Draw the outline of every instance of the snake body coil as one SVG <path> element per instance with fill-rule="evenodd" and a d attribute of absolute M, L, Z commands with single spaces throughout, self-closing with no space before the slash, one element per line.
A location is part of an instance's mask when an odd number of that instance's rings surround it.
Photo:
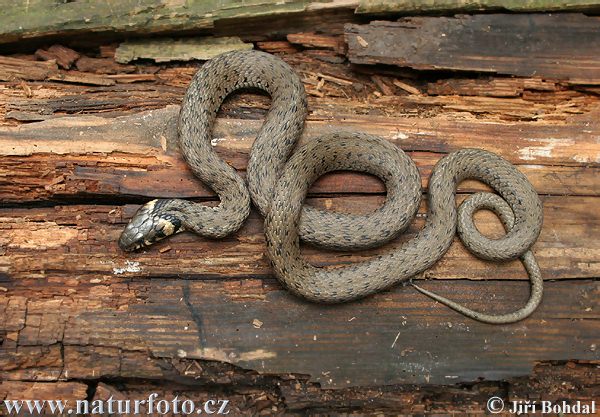
<path fill-rule="evenodd" d="M 536 192 L 526 178 L 513 165 L 496 155 L 483 150 L 467 149 L 454 152 L 441 159 L 435 167 L 429 182 L 427 223 L 413 239 L 399 244 L 368 261 L 332 269 L 314 267 L 303 259 L 300 252 L 299 241 L 335 249 L 357 249 L 375 247 L 393 239 L 406 229 L 416 214 L 421 198 L 420 176 L 414 162 L 400 149 L 380 137 L 359 133 L 344 132 L 322 135 L 293 152 L 302 133 L 307 110 L 303 85 L 292 69 L 280 59 L 262 52 L 246 51 L 224 54 L 205 64 L 195 76 L 184 97 L 179 120 L 179 136 L 182 153 L 194 173 L 220 196 L 219 207 L 209 207 L 179 199 L 154 200 L 141 207 L 122 234 L 119 243 L 123 250 L 134 250 L 149 245 L 171 234 L 186 230 L 208 237 L 219 238 L 237 230 L 249 214 L 251 199 L 264 217 L 268 252 L 278 279 L 291 291 L 312 301 L 333 303 L 358 299 L 411 278 L 435 264 L 448 249 L 457 230 L 463 242 L 471 252 L 483 259 L 499 261 L 521 258 L 532 282 L 530 299 L 521 310 L 503 315 L 490 315 L 476 312 L 416 286 L 418 290 L 472 318 L 489 323 L 510 323 L 527 317 L 540 304 L 542 293 L 542 277 L 530 248 L 538 237 L 542 224 L 542 206 Z M 212 129 L 218 109 L 227 95 L 236 90 L 249 87 L 258 88 L 270 93 L 272 105 L 252 147 L 247 172 L 248 188 L 234 169 L 219 158 L 211 146 Z M 367 172 L 377 176 L 386 184 L 387 198 L 382 207 L 367 215 L 352 215 L 323 211 L 303 205 L 308 188 L 320 176 L 335 169 Z M 499 239 L 488 239 L 478 231 L 473 222 L 473 213 L 480 209 L 488 209 L 497 213 L 506 228 L 506 235 Z M 489 185 L 499 194 L 477 193 L 467 198 L 457 210 L 454 196 L 457 185 L 466 178 L 477 179 Z"/>

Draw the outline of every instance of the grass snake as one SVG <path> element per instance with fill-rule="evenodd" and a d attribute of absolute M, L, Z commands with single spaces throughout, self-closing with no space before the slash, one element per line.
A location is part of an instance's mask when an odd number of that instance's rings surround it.
<path fill-rule="evenodd" d="M 331 249 L 354 250 L 376 247 L 394 239 L 407 228 L 417 213 L 421 198 L 420 175 L 414 162 L 399 148 L 382 138 L 358 132 L 340 132 L 324 134 L 297 148 L 307 114 L 307 103 L 303 84 L 291 67 L 275 56 L 257 51 L 224 53 L 205 64 L 195 75 L 183 99 L 178 126 L 180 148 L 193 173 L 219 195 L 220 203 L 216 208 L 180 199 L 156 199 L 141 207 L 126 227 L 119 240 L 120 247 L 127 251 L 143 248 L 167 236 L 183 231 L 191 231 L 208 238 L 221 238 L 239 229 L 249 214 L 251 201 L 265 218 L 267 251 L 276 275 L 285 287 L 294 293 L 314 302 L 333 303 L 355 300 L 411 279 L 432 266 L 447 252 L 457 232 L 465 246 L 479 258 L 494 261 L 505 261 L 520 258 L 530 278 L 531 294 L 525 306 L 514 312 L 496 315 L 474 311 L 413 284 L 421 292 L 471 318 L 488 323 L 509 323 L 521 320 L 533 312 L 541 301 L 543 289 L 541 272 L 530 249 L 540 233 L 542 222 L 542 205 L 536 192 L 525 176 L 511 164 L 495 154 L 479 149 L 464 149 L 450 153 L 435 165 L 429 182 L 426 224 L 412 239 L 399 243 L 366 261 L 335 268 L 320 268 L 312 265 L 301 257 L 300 241 Z M 247 185 L 232 167 L 218 157 L 211 144 L 212 131 L 218 110 L 226 97 L 234 91 L 246 88 L 256 88 L 266 91 L 271 97 L 271 107 L 252 147 L 247 169 Z M 373 174 L 384 182 L 387 192 L 386 200 L 380 208 L 366 215 L 354 215 L 327 211 L 303 205 L 309 186 L 327 171 L 350 170 Z M 506 230 L 504 237 L 492 239 L 480 234 L 473 221 L 473 213 L 481 209 L 491 210 L 499 216 Z M 479 180 L 494 189 L 498 194 L 483 192 L 470 195 L 457 209 L 455 199 L 457 185 L 466 178 Z"/>

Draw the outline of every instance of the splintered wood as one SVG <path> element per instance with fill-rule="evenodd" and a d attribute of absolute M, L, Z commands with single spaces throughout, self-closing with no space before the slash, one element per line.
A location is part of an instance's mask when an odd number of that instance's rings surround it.
<path fill-rule="evenodd" d="M 579 14 L 498 15 L 488 14 L 452 18 L 416 17 L 403 18 L 396 22 L 374 21 L 367 25 L 346 24 L 346 40 L 348 44 L 348 55 L 350 62 L 358 64 L 390 64 L 424 70 L 462 70 L 514 75 L 529 77 L 538 76 L 554 79 L 561 79 L 580 84 L 600 84 L 600 19 Z"/>

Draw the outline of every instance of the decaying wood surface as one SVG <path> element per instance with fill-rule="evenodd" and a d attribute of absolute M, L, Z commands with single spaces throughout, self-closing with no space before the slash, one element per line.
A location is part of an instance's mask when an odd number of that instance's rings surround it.
<path fill-rule="evenodd" d="M 380 63 L 411 67 L 418 69 L 440 69 L 471 71 L 560 79 L 579 84 L 600 84 L 600 18 L 586 16 L 582 14 L 549 14 L 497 15 L 492 14 L 448 18 L 414 17 L 401 19 L 397 22 L 376 21 L 366 25 L 349 24 L 346 28 L 346 37 L 349 49 L 349 60 L 354 63 L 367 64 Z"/>
<path fill-rule="evenodd" d="M 447 13 L 490 11 L 532 12 L 555 11 L 578 11 L 597 12 L 600 8 L 600 2 L 593 0 L 574 0 L 570 1 L 544 0 L 435 0 L 431 1 L 413 0 L 400 0 L 391 2 L 386 0 L 361 0 L 356 13 L 388 13 L 393 12 L 407 14 L 416 14 L 424 12 Z"/>
<path fill-rule="evenodd" d="M 139 59 L 150 59 L 158 63 L 162 62 L 177 61 L 208 60 L 223 53 L 235 50 L 249 50 L 253 49 L 253 43 L 245 43 L 236 37 L 222 37 L 218 38 L 206 37 L 193 38 L 175 39 L 168 38 L 141 40 L 123 42 L 115 52 L 115 60 L 120 63 L 127 63 Z"/>
<path fill-rule="evenodd" d="M 409 153 L 422 174 L 424 198 L 432 166 L 449 151 L 474 146 L 497 152 L 516 165 L 535 185 L 544 203 L 544 228 L 534 248 L 547 282 L 544 302 L 532 317 L 515 325 L 491 326 L 471 321 L 422 296 L 408 286 L 399 286 L 359 302 L 336 306 L 313 305 L 290 295 L 274 279 L 266 257 L 261 218 L 254 211 L 240 232 L 218 242 L 183 233 L 138 254 L 120 253 L 115 240 L 140 203 L 155 197 L 182 197 L 217 205 L 215 194 L 195 179 L 179 155 L 175 130 L 179 103 L 199 63 L 115 63 L 116 44 L 75 51 L 52 42 L 18 55 L 0 57 L 0 384 L 0 399 L 14 397 L 15 393 L 42 399 L 144 398 L 150 393 L 196 399 L 229 398 L 233 415 L 304 415 L 416 413 L 482 413 L 491 394 L 507 399 L 593 399 L 599 390 L 598 365 L 600 246 L 600 98 L 592 75 L 584 85 L 573 82 L 582 69 L 563 75 L 507 77 L 489 73 L 421 71 L 391 66 L 352 64 L 353 44 L 362 31 L 397 30 L 396 23 L 349 27 L 346 44 L 342 26 L 336 20 L 329 31 L 286 32 L 277 38 L 241 38 L 263 50 L 278 54 L 300 73 L 308 94 L 310 111 L 303 142 L 325 131 L 354 130 L 381 135 Z M 482 311 L 509 311 L 527 300 L 526 276 L 520 263 L 492 264 L 474 259 L 457 240 L 442 261 L 418 278 L 425 287 Z M 250 147 L 269 105 L 269 98 L 255 92 L 228 98 L 220 113 L 212 141 L 218 153 L 244 176 Z M 328 209 L 361 213 L 379 207 L 386 195 L 381 181 L 363 174 L 337 173 L 323 177 L 312 187 L 307 203 Z M 329 266 L 367 259 L 383 249 L 357 253 L 327 252 L 306 246 L 303 254 L 316 265 Z M 502 227 L 490 212 L 477 213 L 477 226 L 486 234 L 499 236 Z M 472 180 L 461 185 L 458 200 L 486 187 Z M 426 201 L 404 239 L 412 238 L 425 221 Z M 578 62 L 590 51 L 572 49 L 565 58 Z M 489 56 L 490 69 L 506 64 L 502 56 Z M 555 50 L 564 52 L 572 40 L 568 35 Z M 441 26 L 448 18 L 427 18 Z"/>
<path fill-rule="evenodd" d="M 379 0 L 259 0 L 246 1 L 228 0 L 199 0 L 166 2 L 157 0 L 127 0 L 116 2 L 92 2 L 80 0 L 63 1 L 17 2 L 10 0 L 0 0 L 3 12 L 0 16 L 0 44 L 13 43 L 19 41 L 43 40 L 57 35 L 74 38 L 78 36 L 136 36 L 160 33 L 187 33 L 198 30 L 217 32 L 231 25 L 237 27 L 236 31 L 247 30 L 251 34 L 277 33 L 277 21 L 283 21 L 288 28 L 306 19 L 313 22 L 325 14 L 327 20 L 341 13 L 347 16 L 367 14 L 400 13 L 413 14 L 424 12 L 469 12 L 481 10 L 540 11 L 576 11 L 597 12 L 600 8 L 599 0 L 529 0 L 441 0 L 427 2 L 410 0 L 395 1 Z"/>
<path fill-rule="evenodd" d="M 185 2 L 165 2 L 157 0 L 129 0 L 113 3 L 80 1 L 60 2 L 56 1 L 42 2 L 15 2 L 8 0 L 2 0 L 3 13 L 0 19 L 0 44 L 53 36 L 59 34 L 63 36 L 75 36 L 83 34 L 96 33 L 102 35 L 110 34 L 145 35 L 156 33 L 188 32 L 192 30 L 211 30 L 223 21 L 249 20 L 266 17 L 275 18 L 287 15 L 299 20 L 307 13 L 321 13 L 330 10 L 346 10 L 352 12 L 359 5 L 359 1 L 336 0 L 332 1 L 318 0 L 313 1 L 299 0 L 276 1 L 272 0 L 256 0 L 240 2 L 235 0 L 196 0 Z"/>

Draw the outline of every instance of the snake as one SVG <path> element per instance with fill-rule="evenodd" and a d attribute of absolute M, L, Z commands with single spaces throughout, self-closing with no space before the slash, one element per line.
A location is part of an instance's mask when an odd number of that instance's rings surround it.
<path fill-rule="evenodd" d="M 216 207 L 182 199 L 155 199 L 140 207 L 122 232 L 118 244 L 123 251 L 141 250 L 168 236 L 187 231 L 216 240 L 237 231 L 249 215 L 252 202 L 263 217 L 267 251 L 275 275 L 285 288 L 306 300 L 318 303 L 338 303 L 358 300 L 401 283 L 410 283 L 420 292 L 472 319 L 491 324 L 513 323 L 529 316 L 542 301 L 543 279 L 532 250 L 543 224 L 542 203 L 532 184 L 514 165 L 494 153 L 481 149 L 460 149 L 447 154 L 437 162 L 428 181 L 426 224 L 410 239 L 397 242 L 367 260 L 334 267 L 316 267 L 302 257 L 300 242 L 336 250 L 358 250 L 377 247 L 394 240 L 405 232 L 417 214 L 422 198 L 420 174 L 414 161 L 401 149 L 382 137 L 360 132 L 344 131 L 325 133 L 298 146 L 308 112 L 306 95 L 302 81 L 295 71 L 280 58 L 264 52 L 252 50 L 224 53 L 205 63 L 194 76 L 183 98 L 178 121 L 179 147 L 192 172 L 218 195 L 220 202 Z M 530 295 L 525 305 L 516 311 L 503 314 L 490 314 L 473 310 L 414 284 L 413 280 L 435 264 L 447 252 L 456 234 L 470 252 L 481 259 L 498 262 L 520 259 L 530 279 Z M 271 97 L 271 105 L 251 147 L 245 182 L 233 167 L 219 157 L 211 143 L 213 128 L 219 110 L 226 96 L 243 89 L 261 89 Z M 381 179 L 386 188 L 386 198 L 382 205 L 372 212 L 360 215 L 324 210 L 304 204 L 308 190 L 317 178 L 331 171 L 356 171 L 371 174 Z M 494 239 L 481 234 L 472 217 L 481 209 L 496 213 L 504 226 L 505 235 Z M 496 191 L 470 194 L 457 208 L 457 187 L 464 179 L 476 179 Z"/>

